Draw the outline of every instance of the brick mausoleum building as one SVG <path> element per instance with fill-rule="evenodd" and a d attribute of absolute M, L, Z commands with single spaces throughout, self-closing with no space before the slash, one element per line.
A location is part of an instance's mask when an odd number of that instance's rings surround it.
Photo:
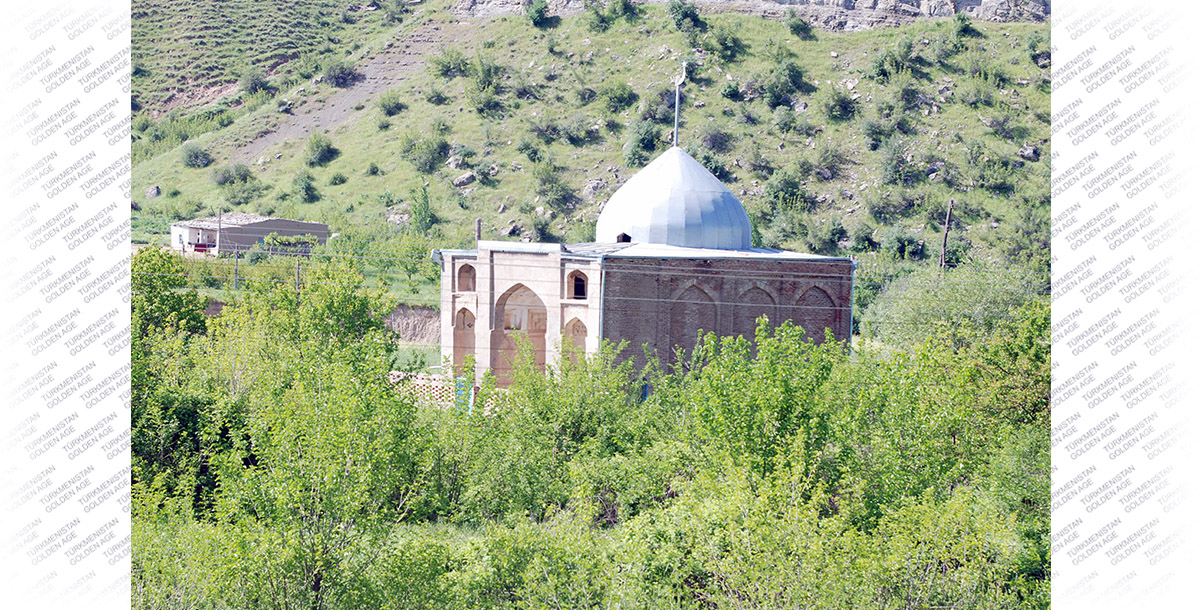
<path fill-rule="evenodd" d="M 751 247 L 751 227 L 746 211 L 736 197 L 714 176 L 679 147 L 672 147 L 635 175 L 610 198 L 597 220 L 595 242 L 572 245 L 481 241 L 474 250 L 440 250 L 433 254 L 442 267 L 441 310 L 442 355 L 457 367 L 474 354 L 478 372 L 490 367 L 503 386 L 518 348 L 514 337 L 521 332 L 532 342 L 538 363 L 555 362 L 565 344 L 573 344 L 590 353 L 604 340 L 630 342 L 626 354 L 642 360 L 642 344 L 649 345 L 665 363 L 671 361 L 674 346 L 693 347 L 699 330 L 753 337 L 758 316 L 767 315 L 774 326 L 787 319 L 820 339 L 828 327 L 838 341 L 850 339 L 853 260 Z"/>

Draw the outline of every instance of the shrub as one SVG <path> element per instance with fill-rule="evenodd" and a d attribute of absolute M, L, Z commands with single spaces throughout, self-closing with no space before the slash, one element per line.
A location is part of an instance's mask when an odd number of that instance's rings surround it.
<path fill-rule="evenodd" d="M 785 23 L 790 32 L 794 35 L 803 39 L 807 39 L 812 37 L 811 24 L 797 13 L 794 8 L 789 8 L 785 16 Z"/>
<path fill-rule="evenodd" d="M 301 202 L 310 203 L 320 200 L 320 196 L 315 186 L 315 180 L 311 173 L 305 171 L 295 176 L 292 182 L 292 191 Z"/>
<path fill-rule="evenodd" d="M 569 186 L 564 182 L 559 174 L 559 168 L 549 161 L 534 164 L 532 171 L 533 176 L 536 182 L 535 190 L 543 199 L 549 205 L 560 208 L 567 205 L 574 199 L 574 195 Z"/>
<path fill-rule="evenodd" d="M 591 128 L 590 122 L 585 116 L 579 115 L 575 115 L 562 122 L 559 127 L 559 131 L 562 137 L 569 143 L 574 146 L 581 146 L 591 141 L 595 135 Z"/>
<path fill-rule="evenodd" d="M 725 98 L 731 101 L 741 101 L 743 98 L 739 85 L 734 82 L 727 82 L 722 88 L 720 94 Z"/>
<path fill-rule="evenodd" d="M 974 27 L 970 18 L 967 14 L 959 12 L 955 16 L 953 22 L 953 32 L 958 38 L 975 37 L 980 36 L 980 32 Z"/>
<path fill-rule="evenodd" d="M 212 157 L 208 151 L 196 144 L 188 142 L 182 148 L 181 153 L 182 161 L 185 167 L 194 168 L 203 168 L 208 166 L 212 161 Z"/>
<path fill-rule="evenodd" d="M 357 75 L 353 66 L 338 58 L 332 58 L 324 66 L 322 72 L 325 81 L 336 87 L 346 87 L 353 83 Z"/>
<path fill-rule="evenodd" d="M 485 57 L 481 54 L 477 54 L 471 69 L 472 74 L 476 88 L 480 90 L 491 89 L 494 91 L 498 91 L 500 87 L 500 82 L 506 70 L 504 66 L 490 59 Z"/>
<path fill-rule="evenodd" d="M 476 85 L 472 85 L 467 92 L 467 103 L 478 114 L 486 117 L 495 116 L 502 112 L 504 108 L 503 104 L 497 95 L 494 87 L 480 87 Z"/>
<path fill-rule="evenodd" d="M 733 141 L 732 135 L 714 126 L 709 126 L 702 130 L 699 139 L 701 145 L 710 150 L 720 153 L 727 152 Z"/>
<path fill-rule="evenodd" d="M 791 104 L 791 95 L 799 90 L 803 85 L 803 71 L 795 61 L 790 59 L 785 59 L 776 65 L 771 74 L 766 77 L 761 85 L 763 98 L 769 108 L 773 109 L 779 106 Z"/>
<path fill-rule="evenodd" d="M 673 122 L 675 107 L 675 90 L 670 88 L 662 88 L 652 98 L 640 114 L 640 118 L 644 120 L 650 120 L 659 123 L 665 123 L 669 124 Z M 686 103 L 686 95 L 680 91 L 680 103 Z"/>
<path fill-rule="evenodd" d="M 971 81 L 964 87 L 959 99 L 965 104 L 973 108 L 977 108 L 980 106 L 992 106 L 994 103 L 994 89 L 985 83 L 975 81 Z"/>
<path fill-rule="evenodd" d="M 544 115 L 532 118 L 527 121 L 530 133 L 546 144 L 552 143 L 560 137 L 559 127 L 557 123 Z"/>
<path fill-rule="evenodd" d="M 880 251 L 893 258 L 902 260 L 907 259 L 918 260 L 925 257 L 924 242 L 915 235 L 903 227 L 898 225 L 889 227 L 883 231 L 880 241 Z"/>
<path fill-rule="evenodd" d="M 381 174 L 382 172 L 375 162 L 370 162 L 364 172 L 368 176 L 376 176 Z"/>
<path fill-rule="evenodd" d="M 419 171 L 427 174 L 436 171 L 446 159 L 449 152 L 449 145 L 444 138 L 436 137 L 434 138 L 422 139 L 407 143 L 402 154 L 404 158 L 412 164 Z"/>
<path fill-rule="evenodd" d="M 772 114 L 772 124 L 782 135 L 790 132 L 794 129 L 796 121 L 796 114 L 790 106 L 785 105 L 777 106 Z"/>
<path fill-rule="evenodd" d="M 894 132 L 894 128 L 889 122 L 873 119 L 862 122 L 862 130 L 865 137 L 866 145 L 869 150 L 876 150 L 882 142 L 889 138 Z"/>
<path fill-rule="evenodd" d="M 401 99 L 400 93 L 393 88 L 382 93 L 377 102 L 378 107 L 384 115 L 389 117 L 398 114 L 404 110 L 406 106 Z"/>
<path fill-rule="evenodd" d="M 248 180 L 233 182 L 225 186 L 224 191 L 225 198 L 228 203 L 235 205 L 244 205 L 253 201 L 262 195 L 265 191 L 269 190 L 270 187 L 261 183 L 252 178 Z"/>
<path fill-rule="evenodd" d="M 442 105 L 449 101 L 449 99 L 441 89 L 432 85 L 425 95 L 425 100 L 431 104 L 436 105 Z"/>
<path fill-rule="evenodd" d="M 904 69 L 905 65 L 895 51 L 890 49 L 881 51 L 874 56 L 866 74 L 870 78 L 879 82 L 886 82 L 891 76 L 900 72 Z"/>
<path fill-rule="evenodd" d="M 239 81 L 239 85 L 243 92 L 249 94 L 253 94 L 269 89 L 269 83 L 264 75 L 256 69 L 250 69 L 243 73 Z"/>
<path fill-rule="evenodd" d="M 647 152 L 630 140 L 623 148 L 622 160 L 625 166 L 629 168 L 638 168 L 644 166 L 648 159 Z"/>
<path fill-rule="evenodd" d="M 767 180 L 774 171 L 774 167 L 762 152 L 761 148 L 757 143 L 753 143 L 749 152 L 747 163 L 747 167 L 758 179 Z"/>
<path fill-rule="evenodd" d="M 532 162 L 537 162 L 541 160 L 542 156 L 540 149 L 533 143 L 527 140 L 522 140 L 516 147 L 516 151 L 524 155 Z"/>
<path fill-rule="evenodd" d="M 232 184 L 236 182 L 245 182 L 253 179 L 253 173 L 247 165 L 240 164 L 232 164 L 219 168 L 214 169 L 212 179 L 215 184 L 222 186 Z"/>
<path fill-rule="evenodd" d="M 904 143 L 897 135 L 886 140 L 880 147 L 880 165 L 881 177 L 884 184 L 907 184 L 913 179 L 913 172 L 908 159 L 906 147 Z"/>
<path fill-rule="evenodd" d="M 847 233 L 850 241 L 850 249 L 861 252 L 871 251 L 877 245 L 873 238 L 873 229 L 871 225 L 866 222 L 859 222 L 851 226 Z"/>
<path fill-rule="evenodd" d="M 805 243 L 812 252 L 820 254 L 831 254 L 837 251 L 839 241 L 846 237 L 846 232 L 839 217 L 835 214 L 817 215 L 808 217 L 804 223 L 806 235 Z"/>
<path fill-rule="evenodd" d="M 445 79 L 452 79 L 459 76 L 467 76 L 470 72 L 470 63 L 466 56 L 461 53 L 458 49 L 452 47 L 443 50 L 439 55 L 435 56 L 428 61 L 431 69 L 435 75 Z"/>
<path fill-rule="evenodd" d="M 839 175 L 841 167 L 848 162 L 848 158 L 838 145 L 831 141 L 825 140 L 817 147 L 817 155 L 815 163 L 815 169 L 824 171 L 818 171 L 818 175 L 825 180 L 834 178 Z"/>
<path fill-rule="evenodd" d="M 325 165 L 334 159 L 339 153 L 327 136 L 318 133 L 311 136 L 308 141 L 305 152 L 304 158 L 306 165 L 312 167 Z"/>
<path fill-rule="evenodd" d="M 654 151 L 657 147 L 661 133 L 660 129 L 653 122 L 646 120 L 635 123 L 630 131 L 630 144 L 643 151 L 650 152 Z"/>
<path fill-rule="evenodd" d="M 683 31 L 694 29 L 702 28 L 704 23 L 701 19 L 697 6 L 686 0 L 670 0 L 667 11 L 673 23 L 678 30 Z"/>
<path fill-rule="evenodd" d="M 337 172 L 332 175 L 330 179 L 329 184 L 334 186 L 339 185 L 346 183 L 348 179 L 343 173 Z"/>
<path fill-rule="evenodd" d="M 526 6 L 526 16 L 534 26 L 540 28 L 548 24 L 548 4 L 547 0 L 533 0 Z"/>
<path fill-rule="evenodd" d="M 612 81 L 606 83 L 601 86 L 598 92 L 599 98 L 603 101 L 605 108 L 611 112 L 618 112 L 627 108 L 637 101 L 637 95 L 629 84 L 619 81 Z"/>
<path fill-rule="evenodd" d="M 623 18 L 627 20 L 631 20 L 636 19 L 639 15 L 637 6 L 630 0 L 609 0 L 607 6 L 607 12 L 610 19 L 615 21 L 618 18 Z"/>
<path fill-rule="evenodd" d="M 611 22 L 608 14 L 600 0 L 585 0 L 585 6 L 586 14 L 584 19 L 586 24 L 591 31 L 598 32 L 605 32 L 610 26 Z"/>
<path fill-rule="evenodd" d="M 792 208 L 807 209 L 809 197 L 803 186 L 800 174 L 794 167 L 786 170 L 774 172 L 764 185 L 764 196 L 776 209 L 785 208 Z"/>
<path fill-rule="evenodd" d="M 730 27 L 720 24 L 713 28 L 704 41 L 704 50 L 714 54 L 725 62 L 732 62 L 737 60 L 746 50 L 745 44 Z"/>
<path fill-rule="evenodd" d="M 858 106 L 856 101 L 848 93 L 838 90 L 833 90 L 825 101 L 825 111 L 829 119 L 839 121 L 846 121 L 850 120 L 855 116 Z"/>

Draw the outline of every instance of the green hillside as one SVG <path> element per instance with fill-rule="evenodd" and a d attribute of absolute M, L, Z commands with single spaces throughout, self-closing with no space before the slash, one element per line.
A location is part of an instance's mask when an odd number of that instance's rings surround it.
<path fill-rule="evenodd" d="M 1048 270 L 1049 108 L 1048 49 L 1049 25 L 935 20 L 894 29 L 837 34 L 735 13 L 673 18 L 667 7 L 612 3 L 575 17 L 553 18 L 537 28 L 524 15 L 460 22 L 441 1 L 406 9 L 342 12 L 333 3 L 285 10 L 261 3 L 221 3 L 211 14 L 139 2 L 135 4 L 136 112 L 134 154 L 135 242 L 162 243 L 169 222 L 227 208 L 326 222 L 337 232 L 375 238 L 414 233 L 411 205 L 425 187 L 433 226 L 415 228 L 435 245 L 468 243 L 476 218 L 483 218 L 484 238 L 589 241 L 600 206 L 619 184 L 670 143 L 674 80 L 685 68 L 680 143 L 730 185 L 752 215 L 758 245 L 828 254 L 854 254 L 893 275 L 940 259 L 947 202 L 956 201 L 947 242 L 948 261 Z M 208 92 L 230 91 L 213 102 L 165 111 L 162 93 L 182 80 Z M 319 117 L 327 123 L 328 150 L 314 150 L 304 133 L 286 142 L 279 136 L 315 123 Z M 221 20 L 255 25 L 243 36 L 211 25 Z M 361 76 L 341 89 L 333 84 L 349 68 Z M 470 172 L 470 184 L 458 189 L 451 182 Z M 164 194 L 149 200 L 142 193 L 157 185 Z M 196 63 L 194 49 L 215 49 Z M 162 41 L 163 30 L 178 32 L 173 41 Z M 177 44 L 191 51 L 161 53 Z M 382 91 L 366 97 L 368 85 Z"/>

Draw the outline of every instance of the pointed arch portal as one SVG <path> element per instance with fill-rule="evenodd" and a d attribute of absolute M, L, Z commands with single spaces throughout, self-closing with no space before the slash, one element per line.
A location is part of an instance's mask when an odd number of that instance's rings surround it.
<path fill-rule="evenodd" d="M 547 314 L 545 305 L 535 293 L 523 284 L 516 284 L 503 293 L 496 303 L 494 318 L 494 327 L 491 333 L 491 367 L 500 386 L 508 385 L 513 367 L 518 355 L 517 335 L 524 334 L 532 345 L 534 361 L 539 368 L 544 367 L 546 359 L 546 330 Z"/>

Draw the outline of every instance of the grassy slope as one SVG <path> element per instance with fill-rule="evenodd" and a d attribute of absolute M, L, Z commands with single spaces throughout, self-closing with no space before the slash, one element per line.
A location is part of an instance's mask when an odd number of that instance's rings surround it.
<path fill-rule="evenodd" d="M 1049 203 L 1049 91 L 1039 85 L 1047 74 L 1031 61 L 1025 40 L 1036 33 L 1048 34 L 1048 24 L 976 24 L 981 36 L 962 40 L 967 49 L 939 63 L 932 48 L 953 37 L 952 21 L 926 21 L 902 28 L 838 34 L 817 31 L 806 41 L 792 35 L 782 24 L 754 16 L 706 15 L 710 33 L 725 26 L 740 36 L 746 50 L 736 61 L 724 62 L 708 53 L 686 91 L 681 143 L 698 147 L 700 134 L 713 127 L 735 136 L 729 151 L 714 155 L 734 175 L 730 186 L 747 206 L 767 245 L 799 250 L 842 251 L 817 237 L 834 218 L 847 230 L 865 223 L 879 242 L 886 226 L 895 224 L 930 243 L 925 254 L 937 259 L 946 199 L 956 198 L 955 238 L 970 243 L 973 257 L 1015 263 L 1000 254 L 1013 233 L 1041 234 Z M 373 103 L 355 111 L 329 135 L 341 154 L 325 167 L 308 168 L 303 161 L 303 141 L 270 150 L 257 179 L 273 187 L 260 200 L 239 208 L 330 223 L 334 230 L 359 229 L 386 233 L 384 193 L 406 200 L 414 187 L 427 182 L 438 223 L 435 236 L 450 243 L 468 240 L 474 218 L 484 218 L 485 237 L 500 237 L 491 227 L 534 227 L 537 199 L 531 161 L 516 146 L 529 140 L 557 165 L 565 182 L 577 191 L 587 178 L 603 178 L 607 185 L 596 199 L 558 210 L 543 239 L 586 240 L 600 204 L 616 186 L 608 167 L 616 167 L 622 180 L 636 171 L 622 164 L 622 148 L 639 113 L 678 72 L 681 60 L 697 57 L 660 7 L 643 7 L 640 20 L 615 22 L 606 32 L 590 31 L 582 17 L 567 18 L 551 29 L 536 29 L 520 16 L 478 22 L 470 38 L 446 44 L 473 60 L 480 57 L 505 67 L 499 97 L 504 110 L 485 117 L 472 110 L 469 100 L 470 77 L 441 79 L 427 69 L 395 83 L 407 108 L 380 130 L 380 111 Z M 900 139 L 915 175 L 910 185 L 883 184 L 881 150 L 868 150 L 862 124 L 879 116 L 881 102 L 898 99 L 898 85 L 865 78 L 874 58 L 906 37 L 914 42 L 915 89 L 939 108 L 921 105 L 905 112 L 917 131 Z M 154 239 L 172 217 L 187 217 L 224 204 L 221 190 L 210 180 L 211 169 L 185 169 L 178 150 L 172 148 L 134 166 L 134 193 L 158 184 L 168 196 L 144 202 L 135 217 L 135 238 Z M 820 129 L 812 137 L 778 132 L 763 99 L 735 102 L 720 96 L 724 83 L 762 79 L 772 68 L 772 49 L 781 45 L 802 68 L 809 92 L 794 96 L 795 105 L 808 107 L 797 115 Z M 406 138 L 433 137 L 439 123 L 446 141 L 474 149 L 476 169 L 498 166 L 496 179 L 463 195 L 449 183 L 463 171 L 445 167 L 422 175 L 403 156 Z M 803 179 L 810 206 L 775 206 L 762 195 L 764 177 L 746 169 L 754 147 L 777 169 L 821 163 L 822 152 L 836 151 L 846 159 L 830 181 L 810 172 Z M 454 19 L 435 2 L 408 16 L 401 27 L 383 25 L 381 11 L 359 17 L 356 47 L 329 44 L 329 56 L 348 53 L 351 61 L 428 24 Z M 215 166 L 227 163 L 237 146 L 277 117 L 274 103 L 260 97 L 238 110 L 233 125 L 193 138 L 215 154 Z M 969 145 L 983 151 L 982 158 L 1014 161 L 1022 142 L 1041 143 L 1041 161 L 1009 169 L 1011 189 L 970 188 L 979 157 L 968 160 Z M 530 133 L 530 123 L 547 120 L 602 125 L 594 142 L 577 146 L 561 140 L 546 145 Z M 598 89 L 605 82 L 628 82 L 640 98 L 632 108 L 612 114 L 598 101 L 580 104 L 577 92 L 584 86 Z M 850 121 L 833 121 L 825 115 L 823 104 L 835 89 L 858 94 L 858 114 Z M 307 205 L 288 194 L 294 177 L 305 170 L 313 174 L 322 199 Z M 303 85 L 310 101 L 330 94 L 329 86 L 288 79 L 289 65 L 277 69 L 281 98 Z M 956 187 L 924 177 L 929 162 L 943 160 L 963 175 Z M 1013 139 L 1005 140 L 983 124 L 983 119 L 1008 114 Z M 972 107 L 962 102 L 966 91 L 989 90 L 994 103 Z M 979 65 L 1004 73 L 1002 83 L 969 75 Z M 438 106 L 423 99 L 431 87 L 442 90 L 451 100 Z M 537 99 L 518 99 L 514 91 L 521 82 L 537 92 Z M 135 90 L 154 89 L 155 81 L 138 77 Z M 363 170 L 375 162 L 384 174 L 367 177 Z M 343 185 L 328 184 L 335 172 L 348 177 Z M 670 128 L 663 127 L 659 150 L 665 148 Z M 878 203 L 890 195 L 894 214 Z M 135 35 L 135 46 L 152 40 Z M 149 25 L 135 19 L 135 32 Z"/>

